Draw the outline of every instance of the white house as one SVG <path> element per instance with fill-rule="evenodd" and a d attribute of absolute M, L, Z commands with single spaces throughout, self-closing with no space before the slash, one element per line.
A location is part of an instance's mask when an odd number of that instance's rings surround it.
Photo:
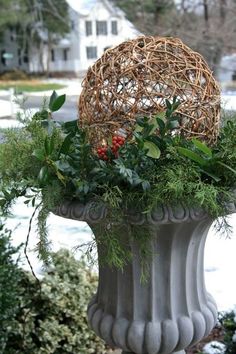
<path fill-rule="evenodd" d="M 20 50 L 14 41 L 9 41 L 11 34 L 7 33 L 7 49 L 2 47 L 2 59 L 0 65 L 0 71 L 18 67 L 19 68 L 31 72 L 39 72 L 44 70 L 48 64 L 50 72 L 59 72 L 78 73 L 83 72 L 101 56 L 106 49 L 115 46 L 124 41 L 140 35 L 140 32 L 127 20 L 123 11 L 116 7 L 107 0 L 66 0 L 69 6 L 69 12 L 71 24 L 71 31 L 66 37 L 62 39 L 48 51 L 45 44 L 43 51 L 43 59 L 39 54 L 39 49 L 32 45 L 29 49 L 28 56 L 19 57 Z M 8 58 L 8 54 L 12 54 L 12 57 Z"/>

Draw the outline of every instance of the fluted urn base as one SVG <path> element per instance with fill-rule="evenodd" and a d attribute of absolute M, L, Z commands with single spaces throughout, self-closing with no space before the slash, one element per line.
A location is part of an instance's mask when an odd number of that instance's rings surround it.
<path fill-rule="evenodd" d="M 138 246 L 133 240 L 128 243 L 133 256 L 132 262 L 121 271 L 100 265 L 99 270 L 99 281 L 98 292 L 89 306 L 88 313 L 89 322 L 94 331 L 111 346 L 120 348 L 129 353 L 142 354 L 167 354 L 180 352 L 187 347 L 197 342 L 209 334 L 215 324 L 217 316 L 216 306 L 211 296 L 207 294 L 205 287 L 203 261 L 205 242 L 208 230 L 212 222 L 206 215 L 198 216 L 188 214 L 187 220 L 175 219 L 169 213 L 163 223 L 155 218 L 149 218 L 149 226 L 152 237 L 151 245 L 153 257 L 150 261 L 150 270 L 147 282 L 142 284 L 140 280 L 141 276 L 141 267 Z M 128 225 L 127 229 L 121 237 L 128 237 Z M 103 251 L 98 244 L 99 255 Z"/>
<path fill-rule="evenodd" d="M 132 261 L 123 270 L 113 269 L 99 262 L 99 281 L 98 290 L 88 308 L 88 316 L 89 322 L 96 334 L 112 347 L 117 347 L 123 350 L 123 354 L 133 353 L 138 354 L 185 354 L 184 349 L 208 335 L 216 323 L 217 311 L 213 298 L 206 292 L 204 278 L 204 267 L 203 263 L 205 242 L 212 219 L 205 213 L 182 207 L 175 209 L 164 206 L 153 211 L 149 214 L 132 214 L 126 221 L 121 239 L 128 238 L 130 224 L 140 227 L 145 224 L 152 236 L 151 241 L 152 255 L 149 261 L 149 276 L 145 284 L 141 282 L 141 265 L 138 246 L 131 237 L 127 244 L 127 250 L 132 252 Z M 98 240 L 103 227 L 98 227 L 106 217 L 105 210 L 94 211 L 88 206 L 84 207 L 72 205 L 67 211 L 67 215 L 73 218 L 80 214 L 80 220 L 86 220 L 93 230 Z M 98 242 L 98 253 L 100 258 L 103 252 L 102 245 Z M 64 214 L 60 209 L 59 215 Z"/>

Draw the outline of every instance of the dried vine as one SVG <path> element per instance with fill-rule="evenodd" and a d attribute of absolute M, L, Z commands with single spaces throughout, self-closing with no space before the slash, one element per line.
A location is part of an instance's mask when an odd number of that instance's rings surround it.
<path fill-rule="evenodd" d="M 89 127 L 90 140 L 95 147 L 100 144 L 121 127 L 130 133 L 138 116 L 144 115 L 149 116 L 165 110 L 167 98 L 171 102 L 175 96 L 180 102 L 177 113 L 181 115 L 181 124 L 178 133 L 187 137 L 194 136 L 211 144 L 216 141 L 219 127 L 220 109 L 220 89 L 203 57 L 189 48 L 176 38 L 148 37 L 143 36 L 133 40 L 126 41 L 114 48 L 106 51 L 103 55 L 88 71 L 83 83 L 83 88 L 79 102 L 80 123 L 82 127 Z"/>

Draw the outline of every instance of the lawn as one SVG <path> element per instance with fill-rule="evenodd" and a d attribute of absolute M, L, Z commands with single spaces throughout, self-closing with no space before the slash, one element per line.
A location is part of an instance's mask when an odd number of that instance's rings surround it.
<path fill-rule="evenodd" d="M 63 85 L 55 83 L 43 83 L 42 81 L 36 80 L 20 81 L 16 80 L 18 81 L 0 81 L 0 90 L 7 90 L 13 87 L 16 93 L 27 92 L 34 92 L 52 90 L 56 90 L 61 89 L 65 87 L 65 85 Z"/>

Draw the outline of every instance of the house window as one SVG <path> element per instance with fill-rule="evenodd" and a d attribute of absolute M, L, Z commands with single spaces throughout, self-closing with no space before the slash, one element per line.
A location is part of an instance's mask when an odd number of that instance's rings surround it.
<path fill-rule="evenodd" d="M 54 62 L 55 60 L 55 52 L 53 48 L 51 51 L 51 61 Z"/>
<path fill-rule="evenodd" d="M 107 21 L 96 21 L 96 34 L 99 35 L 107 35 Z"/>
<path fill-rule="evenodd" d="M 23 61 L 24 63 L 28 63 L 29 62 L 28 53 L 27 51 L 24 52 Z"/>
<path fill-rule="evenodd" d="M 24 51 L 23 57 L 23 61 L 24 63 L 28 63 L 29 62 L 28 51 L 28 46 Z"/>
<path fill-rule="evenodd" d="M 6 66 L 6 61 L 5 56 L 6 52 L 7 51 L 3 50 L 1 52 L 1 62 L 3 66 Z"/>
<path fill-rule="evenodd" d="M 92 35 L 92 21 L 85 21 L 85 24 L 86 36 L 88 36 Z"/>
<path fill-rule="evenodd" d="M 118 30 L 117 21 L 112 21 L 111 24 L 111 31 L 113 35 L 118 35 Z"/>
<path fill-rule="evenodd" d="M 18 56 L 18 65 L 21 66 L 22 64 L 22 59 L 21 50 L 19 47 L 17 52 Z"/>
<path fill-rule="evenodd" d="M 69 49 L 68 48 L 64 48 L 66 49 L 63 49 L 63 60 L 66 61 L 68 60 L 68 53 Z"/>
<path fill-rule="evenodd" d="M 13 27 L 10 26 L 10 40 L 13 42 L 15 38 L 14 37 L 14 31 Z"/>
<path fill-rule="evenodd" d="M 86 47 L 87 59 L 96 59 L 97 57 L 97 47 L 93 46 L 89 46 L 91 47 Z"/>

